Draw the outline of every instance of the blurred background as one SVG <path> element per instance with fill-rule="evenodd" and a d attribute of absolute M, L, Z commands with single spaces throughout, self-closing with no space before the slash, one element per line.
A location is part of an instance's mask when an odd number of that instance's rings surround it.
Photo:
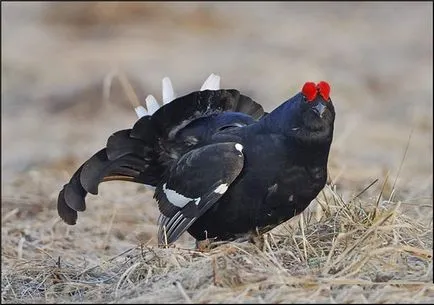
<path fill-rule="evenodd" d="M 113 79 L 110 94 L 111 103 L 104 102 L 103 85 L 108 76 L 117 72 L 124 72 L 141 101 L 149 93 L 161 101 L 161 79 L 167 75 L 171 78 L 176 93 L 180 96 L 198 89 L 211 72 L 221 75 L 223 88 L 234 88 L 260 102 L 268 112 L 299 91 L 304 82 L 326 80 L 333 86 L 331 95 L 337 111 L 334 139 L 329 164 L 331 179 L 343 194 L 354 195 L 376 179 L 381 179 L 374 189 L 378 190 L 389 171 L 392 185 L 397 175 L 408 143 L 408 149 L 396 185 L 400 198 L 408 203 L 428 200 L 432 210 L 433 94 L 433 11 L 431 2 L 344 3 L 239 2 L 165 2 L 161 3 L 145 2 L 41 2 L 15 3 L 2 1 L 2 202 L 18 198 L 37 196 L 50 199 L 46 203 L 55 216 L 55 202 L 59 190 L 81 163 L 105 145 L 107 138 L 115 131 L 131 127 L 137 119 L 117 79 Z M 121 183 L 111 182 L 100 190 L 105 201 L 129 198 L 144 200 Z M 124 191 L 120 197 L 110 197 L 118 190 Z M 145 192 L 149 199 L 153 194 Z"/>

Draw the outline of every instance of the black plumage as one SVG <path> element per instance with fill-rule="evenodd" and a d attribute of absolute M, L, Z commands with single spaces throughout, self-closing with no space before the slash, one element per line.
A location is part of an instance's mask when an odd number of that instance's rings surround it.
<path fill-rule="evenodd" d="M 67 224 L 76 224 L 77 211 L 85 211 L 85 197 L 87 193 L 97 194 L 99 183 L 109 180 L 125 180 L 155 186 L 155 197 L 160 211 L 158 239 L 160 243 L 173 243 L 185 230 L 198 240 L 209 238 L 220 240 L 233 239 L 254 232 L 265 232 L 303 211 L 324 187 L 327 177 L 327 161 L 332 140 L 335 115 L 334 107 L 329 97 L 330 88 L 327 83 L 321 82 L 317 85 L 307 82 L 302 90 L 270 113 L 265 112 L 260 104 L 234 90 L 207 90 L 194 92 L 179 98 L 161 107 L 151 116 L 144 116 L 130 129 L 116 132 L 108 139 L 106 147 L 97 153 L 81 166 L 59 194 L 58 203 L 58 213 Z"/>

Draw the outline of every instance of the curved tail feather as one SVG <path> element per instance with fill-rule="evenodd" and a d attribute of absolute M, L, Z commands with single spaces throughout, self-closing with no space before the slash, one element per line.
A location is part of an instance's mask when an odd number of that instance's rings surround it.
<path fill-rule="evenodd" d="M 96 153 L 79 168 L 70 179 L 69 183 L 65 184 L 58 197 L 58 203 L 57 207 L 59 216 L 68 224 L 72 225 L 76 223 L 78 217 L 77 212 L 83 212 L 86 208 L 85 198 L 88 193 L 94 194 L 98 194 L 98 187 L 101 182 L 113 180 L 121 180 L 156 186 L 163 171 L 157 160 L 155 152 L 153 150 L 154 143 L 145 141 L 130 136 L 131 130 L 122 130 L 113 134 L 108 140 L 106 148 L 102 149 Z M 145 132 L 149 133 L 150 129 Z"/>
<path fill-rule="evenodd" d="M 107 142 L 106 149 L 106 153 L 109 160 L 115 160 L 120 158 L 126 155 L 131 154 L 139 156 L 147 156 L 148 153 L 152 151 L 152 147 L 144 145 L 143 141 L 139 139 L 131 138 L 131 129 L 126 130 L 121 130 L 116 132 L 110 136 Z"/>

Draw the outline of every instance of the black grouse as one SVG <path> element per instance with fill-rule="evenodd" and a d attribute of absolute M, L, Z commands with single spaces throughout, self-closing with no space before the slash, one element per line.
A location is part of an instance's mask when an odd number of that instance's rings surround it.
<path fill-rule="evenodd" d="M 67 224 L 74 225 L 77 220 L 77 212 L 86 210 L 85 198 L 87 193 L 97 194 L 99 182 L 113 180 L 131 181 L 156 187 L 154 196 L 160 211 L 158 240 L 161 245 L 175 242 L 186 230 L 198 241 L 207 239 L 230 240 L 256 233 L 262 234 L 303 211 L 325 186 L 327 175 L 327 163 L 334 130 L 335 111 L 330 96 L 330 87 L 327 82 L 305 83 L 302 90 L 270 113 L 264 112 L 262 106 L 235 89 L 219 89 L 219 77 L 212 74 L 200 90 L 170 101 L 174 95 L 169 79 L 163 80 L 163 99 L 165 104 L 158 109 L 158 105 L 152 95 L 147 98 L 148 112 L 142 106 L 135 110 L 141 117 L 132 128 L 115 132 L 108 140 L 105 148 L 99 151 L 81 166 L 59 193 L 57 209 L 60 216 Z"/>

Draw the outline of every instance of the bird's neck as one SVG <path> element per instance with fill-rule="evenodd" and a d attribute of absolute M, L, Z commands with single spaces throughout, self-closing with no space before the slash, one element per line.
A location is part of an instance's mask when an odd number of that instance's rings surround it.
<path fill-rule="evenodd" d="M 306 145 L 302 142 L 297 142 L 292 144 L 297 146 L 296 150 L 295 148 L 296 153 L 297 164 L 303 164 L 309 167 L 322 167 L 326 165 L 328 161 L 328 159 L 330 148 L 330 144 L 326 143 L 311 145 Z"/>
<path fill-rule="evenodd" d="M 278 107 L 270 113 L 261 119 L 260 124 L 261 126 L 271 132 L 281 134 L 286 136 L 292 134 L 292 129 L 297 126 L 300 119 L 297 114 L 297 111 L 293 110 L 294 104 L 287 101 Z"/>

